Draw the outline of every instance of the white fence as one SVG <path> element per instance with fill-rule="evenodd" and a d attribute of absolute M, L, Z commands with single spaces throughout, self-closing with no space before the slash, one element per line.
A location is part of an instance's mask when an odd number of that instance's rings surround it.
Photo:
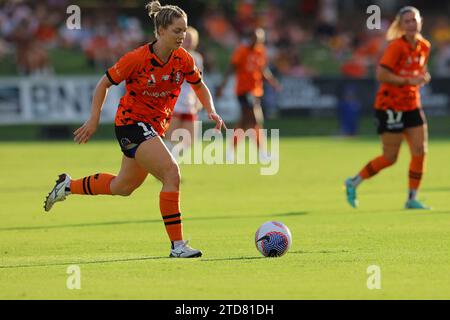
<path fill-rule="evenodd" d="M 40 76 L 0 78 L 0 125 L 9 124 L 78 124 L 84 122 L 90 114 L 92 95 L 97 82 L 101 75 L 96 76 L 66 76 L 44 77 Z M 281 82 L 283 90 L 276 94 L 272 91 L 265 96 L 266 103 L 276 107 L 281 111 L 292 111 L 306 109 L 320 111 L 337 109 L 345 92 L 351 90 L 362 110 L 367 113 L 372 112 L 374 97 L 378 85 L 374 79 L 362 79 L 358 80 L 317 78 L 313 79 L 305 78 L 282 77 Z M 446 115 L 450 113 L 450 95 L 448 90 L 450 83 L 450 78 L 435 79 L 428 85 L 421 89 L 423 106 L 427 112 L 434 115 Z M 223 96 L 219 99 L 215 99 L 216 108 L 226 122 L 232 122 L 238 119 L 240 113 L 238 103 L 234 93 L 234 79 L 232 78 L 225 89 Z M 107 97 L 101 118 L 101 123 L 113 123 L 115 114 L 120 98 L 124 93 L 125 87 L 123 83 L 119 86 L 112 86 Z M 221 79 L 221 74 L 210 74 L 204 79 L 213 94 L 217 85 Z M 200 120 L 207 120 L 205 112 L 200 112 Z"/>
<path fill-rule="evenodd" d="M 90 115 L 92 95 L 100 76 L 59 76 L 55 77 L 43 76 L 34 76 L 30 77 L 10 77 L 0 78 L 0 125 L 11 124 L 67 124 L 84 122 Z M 233 93 L 233 80 L 228 85 L 222 98 L 216 100 L 216 107 L 226 121 L 235 121 L 239 115 L 238 105 Z M 122 82 L 119 86 L 111 86 L 101 116 L 101 123 L 113 123 L 119 101 L 125 90 L 125 86 Z M 218 75 L 212 75 L 205 80 L 212 92 L 220 79 Z M 200 117 L 206 119 L 205 114 L 201 112 Z"/>

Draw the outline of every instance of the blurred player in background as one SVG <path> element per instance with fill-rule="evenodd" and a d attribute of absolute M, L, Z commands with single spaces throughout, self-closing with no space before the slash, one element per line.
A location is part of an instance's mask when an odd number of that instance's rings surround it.
<path fill-rule="evenodd" d="M 265 44 L 265 33 L 263 29 L 257 28 L 251 34 L 247 42 L 237 47 L 233 53 L 231 60 L 230 68 L 227 70 L 221 83 L 217 88 L 216 93 L 217 98 L 221 96 L 231 74 L 235 71 L 236 77 L 236 83 L 235 90 L 240 106 L 241 112 L 241 116 L 234 129 L 255 129 L 256 133 L 256 144 L 262 159 L 269 158 L 261 130 L 263 127 L 264 118 L 261 105 L 261 99 L 264 93 L 263 88 L 263 81 L 266 80 L 278 91 L 281 86 L 268 67 Z M 235 130 L 234 141 L 234 149 L 242 138 L 239 130 Z M 227 157 L 234 154 L 234 150 L 228 150 Z"/>
<path fill-rule="evenodd" d="M 377 79 L 381 84 L 377 93 L 374 107 L 378 124 L 378 132 L 381 138 L 383 154 L 370 161 L 356 176 L 347 179 L 345 183 L 348 203 L 353 207 L 358 207 L 356 189 L 361 182 L 375 175 L 381 170 L 390 166 L 396 162 L 402 141 L 405 138 L 409 145 L 411 156 L 409 168 L 409 184 L 408 197 L 404 207 L 408 209 L 430 209 L 416 199 L 423 173 L 428 141 L 428 133 L 425 115 L 422 109 L 419 88 L 430 81 L 430 76 L 427 70 L 427 64 L 430 51 L 430 43 L 421 36 L 422 20 L 419 10 L 414 7 L 408 6 L 400 10 L 388 31 L 386 37 L 389 42 L 377 68 Z"/>
<path fill-rule="evenodd" d="M 106 173 L 99 173 L 74 180 L 67 174 L 61 174 L 55 186 L 46 198 L 44 209 L 49 212 L 55 202 L 64 200 L 69 194 L 92 195 L 104 194 L 128 196 L 143 183 L 149 173 L 162 182 L 162 189 L 159 196 L 160 210 L 171 244 L 170 257 L 185 258 L 202 256 L 202 251 L 191 248 L 183 238 L 180 205 L 179 185 L 180 181 L 179 167 L 161 139 L 169 125 L 174 107 L 184 80 L 191 84 L 197 96 L 207 111 L 210 119 L 216 122 L 216 129 L 226 128 L 220 116 L 216 113 L 210 92 L 204 83 L 192 57 L 185 49 L 181 47 L 187 31 L 187 14 L 177 6 L 167 5 L 163 6 L 157 1 L 152 1 L 145 6 L 149 11 L 149 16 L 154 22 L 156 41 L 142 46 L 124 55 L 115 65 L 108 69 L 97 85 L 93 98 L 91 116 L 81 127 L 74 132 L 74 140 L 79 143 L 87 143 L 98 127 L 102 107 L 109 87 L 126 81 L 126 93 L 121 99 L 116 115 L 115 124 L 116 136 L 123 153 L 121 167 L 118 176 Z"/>
<path fill-rule="evenodd" d="M 194 129 L 195 121 L 198 119 L 197 114 L 202 107 L 194 91 L 190 85 L 186 83 L 183 83 L 180 95 L 175 106 L 172 120 L 169 128 L 166 133 L 165 140 L 166 144 L 171 151 L 172 149 L 172 143 L 176 141 L 171 141 L 171 134 L 177 129 L 185 129 L 189 131 L 189 137 L 181 142 L 184 150 L 188 149 L 195 140 L 196 139 Z M 190 53 L 193 58 L 198 69 L 202 72 L 203 70 L 203 58 L 201 54 L 196 51 L 199 41 L 199 35 L 197 30 L 190 26 L 187 29 L 185 39 L 182 46 Z"/>

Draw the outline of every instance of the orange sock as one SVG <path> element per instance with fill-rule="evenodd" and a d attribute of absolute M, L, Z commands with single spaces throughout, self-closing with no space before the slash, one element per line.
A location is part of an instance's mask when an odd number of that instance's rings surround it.
<path fill-rule="evenodd" d="M 416 190 L 419 188 L 421 181 L 422 175 L 424 171 L 425 163 L 425 155 L 422 155 L 418 156 L 412 156 L 410 163 L 409 170 L 409 189 Z"/>
<path fill-rule="evenodd" d="M 392 162 L 388 160 L 382 155 L 372 160 L 360 171 L 359 175 L 360 175 L 362 179 L 367 179 L 375 175 L 380 171 L 385 168 L 393 164 Z"/>
<path fill-rule="evenodd" d="M 171 241 L 179 241 L 183 239 L 182 224 L 181 220 L 180 205 L 180 201 L 179 192 L 160 192 L 160 209 L 163 219 L 167 233 Z"/>
<path fill-rule="evenodd" d="M 76 180 L 72 180 L 70 186 L 70 190 L 72 194 L 89 195 L 97 195 L 102 194 L 107 195 L 111 195 L 110 185 L 111 181 L 117 176 L 106 173 L 100 173 L 93 175 L 89 176 Z"/>

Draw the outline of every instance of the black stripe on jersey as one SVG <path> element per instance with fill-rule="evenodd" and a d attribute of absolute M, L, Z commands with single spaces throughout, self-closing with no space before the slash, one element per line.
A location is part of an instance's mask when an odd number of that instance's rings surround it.
<path fill-rule="evenodd" d="M 195 69 L 190 72 L 186 74 L 188 75 L 191 75 L 195 73 Z"/>
<path fill-rule="evenodd" d="M 190 84 L 197 84 L 201 82 L 202 80 L 202 78 L 198 78 L 200 79 L 194 82 L 186 81 Z"/>
<path fill-rule="evenodd" d="M 115 82 L 112 78 L 109 73 L 109 71 L 106 71 L 105 73 L 110 82 L 114 84 L 114 85 L 118 85 L 119 84 Z"/>

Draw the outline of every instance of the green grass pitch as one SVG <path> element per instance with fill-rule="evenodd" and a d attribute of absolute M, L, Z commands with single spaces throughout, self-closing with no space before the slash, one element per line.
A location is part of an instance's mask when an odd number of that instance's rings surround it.
<path fill-rule="evenodd" d="M 378 140 L 365 138 L 347 140 L 329 137 L 313 138 L 282 138 L 280 145 L 280 172 L 273 176 L 260 176 L 258 165 L 182 165 L 182 207 L 185 237 L 191 240 L 192 246 L 203 250 L 203 258 L 190 260 L 168 259 L 169 245 L 158 207 L 159 182 L 151 177 L 131 197 L 71 196 L 64 203 L 57 203 L 49 214 L 42 210 L 43 199 L 59 173 L 66 171 L 76 178 L 98 172 L 117 172 L 121 156 L 115 141 L 94 141 L 82 147 L 70 142 L 44 142 L 0 143 L 0 299 L 450 299 L 450 168 L 450 140 L 431 139 L 427 171 L 419 197 L 434 208 L 430 212 L 402 210 L 406 195 L 409 152 L 404 144 L 397 164 L 362 185 L 359 190 L 360 208 L 355 210 L 347 206 L 342 185 L 345 178 L 355 173 L 381 150 Z M 280 258 L 262 258 L 255 248 L 254 234 L 259 225 L 269 220 L 280 220 L 289 227 L 293 236 L 293 244 L 288 254 Z M 81 289 L 69 290 L 66 285 L 69 265 L 79 265 L 81 273 Z M 377 264 L 381 271 L 381 289 L 369 290 L 367 267 Z"/>

